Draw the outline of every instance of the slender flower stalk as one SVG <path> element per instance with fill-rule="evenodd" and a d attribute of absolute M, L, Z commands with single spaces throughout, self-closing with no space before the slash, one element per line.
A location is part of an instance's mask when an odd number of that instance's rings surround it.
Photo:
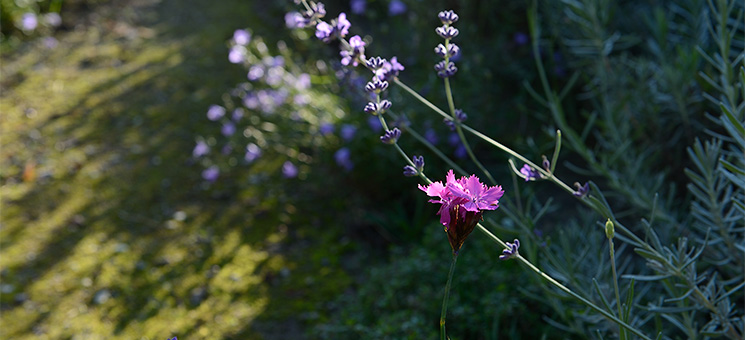
<path fill-rule="evenodd" d="M 440 323 L 440 340 L 447 340 L 446 331 L 446 317 L 450 290 L 453 276 L 458 256 L 458 254 L 454 252 L 453 256 L 448 276 L 447 282 L 445 287 L 445 291 L 441 310 Z"/>
<path fill-rule="evenodd" d="M 610 261 L 611 263 L 613 282 L 617 308 L 619 318 L 623 317 L 620 294 L 618 284 L 617 273 L 615 259 L 614 243 L 613 240 L 615 232 L 614 229 L 614 225 L 612 221 L 608 219 L 605 225 L 605 231 L 609 244 Z M 624 340 L 628 337 L 627 336 L 625 331 L 622 327 L 619 331 L 619 339 Z"/>

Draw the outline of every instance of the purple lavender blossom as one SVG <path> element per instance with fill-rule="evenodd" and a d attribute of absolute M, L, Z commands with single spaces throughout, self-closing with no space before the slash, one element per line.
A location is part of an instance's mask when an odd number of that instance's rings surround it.
<path fill-rule="evenodd" d="M 285 15 L 285 22 L 288 28 L 303 28 L 311 26 L 317 24 L 320 18 L 323 18 L 326 14 L 325 7 L 323 3 L 310 1 L 309 5 L 309 9 L 301 13 L 297 12 L 290 12 Z M 299 5 L 299 0 L 295 2 Z"/>
<path fill-rule="evenodd" d="M 297 176 L 298 174 L 298 170 L 296 166 L 291 162 L 287 161 L 283 164 L 282 169 L 282 173 L 285 178 L 293 178 Z"/>
<path fill-rule="evenodd" d="M 397 128 L 394 128 L 391 130 L 386 131 L 384 135 L 380 137 L 380 139 L 383 143 L 388 144 L 396 144 L 401 135 L 401 131 Z"/>
<path fill-rule="evenodd" d="M 316 37 L 326 43 L 330 42 L 338 37 L 343 38 L 348 35 L 351 24 L 346 18 L 346 14 L 342 12 L 339 15 L 337 19 L 332 20 L 330 24 L 324 21 L 320 21 L 316 26 L 316 31 L 315 33 Z"/>
<path fill-rule="evenodd" d="M 58 13 L 54 12 L 49 12 L 51 13 L 47 13 L 44 17 L 44 21 L 49 25 L 53 27 L 57 27 L 61 25 L 62 21 L 61 17 Z"/>
<path fill-rule="evenodd" d="M 206 142 L 202 141 L 198 141 L 194 149 L 193 150 L 193 156 L 194 158 L 198 158 L 204 155 L 209 153 L 210 149 Z"/>
<path fill-rule="evenodd" d="M 247 79 L 251 81 L 255 81 L 258 80 L 264 76 L 264 71 L 265 73 L 263 66 L 259 65 L 253 65 L 249 70 L 247 74 Z"/>
<path fill-rule="evenodd" d="M 399 72 L 405 69 L 403 65 L 398 62 L 397 57 L 393 56 L 390 61 L 386 61 L 382 67 L 375 72 L 375 77 L 381 80 L 389 81 L 393 79 L 399 75 Z"/>
<path fill-rule="evenodd" d="M 319 133 L 324 136 L 328 135 L 333 133 L 335 128 L 333 124 L 332 123 L 324 122 L 322 124 L 321 122 L 319 129 Z"/>
<path fill-rule="evenodd" d="M 366 43 L 363 41 L 359 35 L 355 35 L 349 39 L 349 47 L 341 50 L 340 53 L 342 57 L 341 61 L 342 65 L 348 66 L 350 63 L 356 67 L 359 63 L 359 61 L 364 55 Z"/>
<path fill-rule="evenodd" d="M 424 160 L 423 156 L 413 156 L 412 158 L 412 162 L 415 166 L 408 165 L 404 167 L 404 176 L 409 177 L 417 176 L 423 170 L 424 164 Z"/>
<path fill-rule="evenodd" d="M 249 163 L 253 162 L 255 160 L 259 157 L 261 156 L 262 152 L 260 148 L 255 144 L 253 143 L 249 143 L 246 147 L 245 160 Z"/>
<path fill-rule="evenodd" d="M 584 197 L 588 195 L 590 189 L 589 184 L 589 182 L 587 182 L 583 185 L 580 184 L 576 182 L 575 181 L 574 186 L 578 189 L 572 194 L 576 197 L 580 198 Z"/>
<path fill-rule="evenodd" d="M 442 11 L 438 13 L 438 17 L 444 25 L 451 25 L 456 22 L 458 21 L 459 17 L 454 11 L 450 10 L 446 11 Z"/>
<path fill-rule="evenodd" d="M 354 138 L 354 137 L 358 128 L 353 125 L 349 124 L 345 124 L 341 126 L 340 132 L 341 138 L 345 141 L 349 141 Z"/>
<path fill-rule="evenodd" d="M 338 35 L 342 38 L 346 37 L 349 33 L 349 28 L 351 27 L 351 23 L 347 20 L 346 15 L 344 12 L 340 13 L 336 21 L 335 29 Z"/>
<path fill-rule="evenodd" d="M 447 49 L 444 44 L 439 44 L 435 49 L 435 53 L 441 57 L 444 58 L 452 58 L 459 55 L 460 53 L 460 49 L 457 45 L 453 43 L 449 43 L 447 47 Z"/>
<path fill-rule="evenodd" d="M 305 90 L 311 87 L 311 77 L 310 75 L 306 73 L 301 73 L 297 78 L 295 83 L 295 87 L 299 90 Z"/>
<path fill-rule="evenodd" d="M 303 15 L 298 12 L 287 12 L 284 17 L 286 26 L 291 29 L 304 28 L 310 23 L 303 17 Z"/>
<path fill-rule="evenodd" d="M 209 167 L 202 172 L 202 178 L 205 180 L 209 182 L 215 182 L 219 176 L 220 171 L 218 167 L 214 165 Z"/>
<path fill-rule="evenodd" d="M 232 122 L 228 122 L 222 125 L 221 132 L 224 136 L 231 136 L 235 133 L 236 129 L 235 124 L 232 123 Z"/>
<path fill-rule="evenodd" d="M 516 257 L 516 256 L 520 254 L 518 252 L 520 245 L 520 243 L 518 239 L 514 239 L 514 241 L 512 242 L 505 242 L 507 246 L 499 257 L 500 260 L 505 260 Z"/>
<path fill-rule="evenodd" d="M 315 33 L 316 37 L 326 43 L 329 43 L 333 38 L 334 29 L 331 25 L 324 21 L 320 21 L 316 26 L 316 31 Z"/>
<path fill-rule="evenodd" d="M 367 1 L 365 0 L 351 0 L 350 3 L 351 12 L 355 14 L 359 15 L 364 13 L 366 9 Z"/>
<path fill-rule="evenodd" d="M 374 131 L 372 132 L 378 133 L 383 129 L 382 125 L 378 117 L 374 116 L 370 116 L 368 119 L 368 126 Z"/>
<path fill-rule="evenodd" d="M 388 100 L 383 100 L 378 103 L 374 102 L 368 102 L 364 108 L 364 112 L 374 115 L 384 114 L 392 105 L 392 103 Z"/>
<path fill-rule="evenodd" d="M 530 42 L 529 41 L 529 37 L 526 33 L 522 32 L 518 32 L 514 34 L 513 39 L 514 43 L 519 46 L 521 46 L 525 45 Z"/>
<path fill-rule="evenodd" d="M 38 25 L 38 22 L 37 17 L 35 13 L 28 12 L 23 14 L 21 20 L 21 28 L 26 31 L 32 31 L 36 29 Z"/>
<path fill-rule="evenodd" d="M 353 170 L 354 164 L 351 160 L 350 155 L 351 157 L 351 152 L 348 147 L 343 147 L 335 152 L 334 156 L 336 163 L 346 171 Z"/>
<path fill-rule="evenodd" d="M 412 159 L 413 162 L 415 167 L 420 170 L 422 170 L 423 169 L 425 164 L 423 156 L 419 155 L 421 156 L 413 156 Z"/>
<path fill-rule="evenodd" d="M 300 106 L 304 106 L 310 103 L 310 98 L 308 95 L 304 94 L 298 94 L 293 97 L 293 101 L 296 105 Z"/>
<path fill-rule="evenodd" d="M 445 60 L 442 60 L 436 64 L 434 68 L 437 73 L 438 76 L 442 78 L 446 78 L 451 77 L 456 73 L 458 69 L 452 61 L 445 62 Z"/>
<path fill-rule="evenodd" d="M 534 181 L 541 178 L 541 176 L 539 172 L 534 168 L 527 164 L 526 164 L 520 169 L 520 173 L 524 176 L 526 182 L 529 181 Z"/>
<path fill-rule="evenodd" d="M 386 81 L 382 81 L 376 77 L 375 76 L 372 80 L 365 85 L 365 90 L 368 92 L 375 93 L 379 93 L 386 90 L 390 84 Z"/>
<path fill-rule="evenodd" d="M 387 61 L 385 58 L 382 58 L 378 56 L 376 56 L 368 59 L 366 62 L 367 67 L 375 71 L 382 68 Z"/>
<path fill-rule="evenodd" d="M 254 110 L 258 108 L 260 103 L 259 102 L 258 98 L 255 93 L 248 93 L 244 96 L 243 101 L 244 105 L 248 108 Z"/>
<path fill-rule="evenodd" d="M 389 13 L 392 17 L 393 16 L 399 15 L 405 13 L 407 9 L 407 6 L 400 0 L 392 0 L 389 4 Z"/>
<path fill-rule="evenodd" d="M 234 110 L 232 114 L 232 119 L 235 123 L 236 122 L 240 121 L 244 114 L 242 109 L 238 108 Z"/>
<path fill-rule="evenodd" d="M 245 59 L 246 55 L 246 51 L 245 47 L 238 45 L 232 46 L 229 52 L 228 58 L 230 62 L 235 64 L 242 63 Z"/>
<path fill-rule="evenodd" d="M 459 144 L 456 148 L 454 152 L 454 156 L 459 159 L 465 159 L 467 156 L 467 151 L 464 145 L 463 144 Z"/>
<path fill-rule="evenodd" d="M 424 137 L 430 144 L 435 145 L 439 142 L 439 138 L 436 131 L 432 128 L 430 127 L 425 130 Z"/>
<path fill-rule="evenodd" d="M 215 121 L 221 118 L 225 115 L 226 111 L 224 107 L 217 105 L 211 105 L 208 110 L 207 114 L 207 118 L 212 121 Z"/>
<path fill-rule="evenodd" d="M 236 44 L 241 45 L 246 45 L 250 42 L 251 38 L 251 36 L 249 32 L 243 29 L 239 29 L 234 32 L 233 39 Z"/>
<path fill-rule="evenodd" d="M 544 154 L 542 157 L 542 165 L 545 171 L 550 172 L 550 162 L 546 157 Z"/>
<path fill-rule="evenodd" d="M 451 26 L 443 25 L 445 26 L 437 27 L 435 31 L 438 35 L 444 39 L 451 39 L 455 37 L 459 34 L 459 30 L 456 28 Z"/>
<path fill-rule="evenodd" d="M 409 177 L 413 177 L 418 175 L 416 168 L 415 168 L 410 165 L 406 165 L 405 167 L 404 165 L 403 172 L 404 176 Z"/>
<path fill-rule="evenodd" d="M 281 84 L 283 80 L 283 76 L 285 73 L 284 69 L 280 67 L 273 67 L 269 68 L 266 74 L 266 78 L 265 80 L 266 84 L 275 87 L 279 86 Z"/>

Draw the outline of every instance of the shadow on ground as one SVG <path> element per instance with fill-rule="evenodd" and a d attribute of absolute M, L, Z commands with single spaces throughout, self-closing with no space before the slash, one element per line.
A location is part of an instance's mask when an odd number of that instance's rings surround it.
<path fill-rule="evenodd" d="M 228 64 L 226 42 L 234 29 L 249 26 L 270 41 L 279 38 L 283 22 L 280 13 L 257 2 L 177 0 L 143 1 L 112 1 L 95 8 L 86 23 L 59 34 L 60 45 L 52 51 L 32 42 L 3 57 L 1 163 L 2 224 L 0 230 L 2 296 L 2 338 L 25 339 L 135 339 L 164 339 L 174 336 L 187 339 L 302 339 L 303 322 L 325 318 L 314 310 L 346 287 L 350 281 L 337 263 L 347 244 L 340 242 L 329 217 L 310 215 L 312 207 L 294 204 L 298 195 L 313 194 L 313 187 L 298 181 L 229 185 L 208 191 L 198 176 L 202 169 L 189 161 L 195 136 L 210 129 L 204 115 L 208 106 L 244 77 L 242 68 Z M 324 234 L 312 232 L 323 225 Z"/>

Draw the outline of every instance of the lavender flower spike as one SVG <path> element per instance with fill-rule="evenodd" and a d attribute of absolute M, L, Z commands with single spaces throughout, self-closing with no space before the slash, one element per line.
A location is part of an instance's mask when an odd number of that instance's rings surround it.
<path fill-rule="evenodd" d="M 518 251 L 520 246 L 520 243 L 518 239 L 515 239 L 512 243 L 510 242 L 506 242 L 507 248 L 504 249 L 502 255 L 498 256 L 500 260 L 506 260 L 514 257 L 518 255 Z"/>
<path fill-rule="evenodd" d="M 392 130 L 389 130 L 382 136 L 380 138 L 383 143 L 390 144 L 394 144 L 397 142 L 401 135 L 401 131 L 397 128 L 393 128 Z"/>

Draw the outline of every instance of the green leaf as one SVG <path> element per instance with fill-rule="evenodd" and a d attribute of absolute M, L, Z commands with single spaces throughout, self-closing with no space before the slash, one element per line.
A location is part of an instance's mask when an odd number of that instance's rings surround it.
<path fill-rule="evenodd" d="M 626 279 L 630 279 L 640 281 L 657 281 L 671 277 L 671 275 L 635 275 L 627 274 L 622 276 L 622 278 Z"/>

